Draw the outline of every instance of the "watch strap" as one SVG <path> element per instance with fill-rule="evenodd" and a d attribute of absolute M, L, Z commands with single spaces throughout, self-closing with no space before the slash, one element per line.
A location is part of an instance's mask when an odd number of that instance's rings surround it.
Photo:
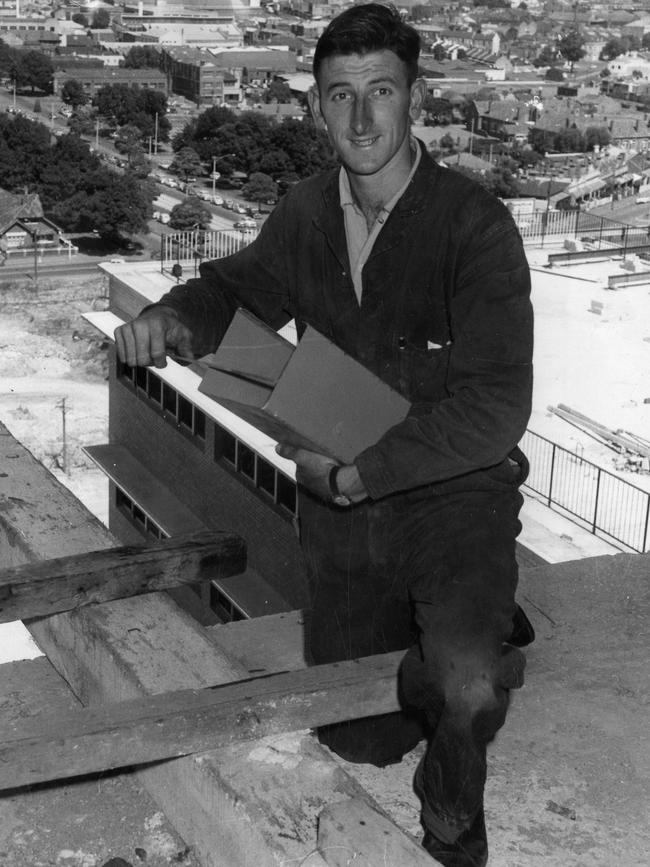
<path fill-rule="evenodd" d="M 328 475 L 328 484 L 332 500 L 337 506 L 348 506 L 352 503 L 350 499 L 340 492 L 337 478 L 341 465 L 333 464 Z"/>

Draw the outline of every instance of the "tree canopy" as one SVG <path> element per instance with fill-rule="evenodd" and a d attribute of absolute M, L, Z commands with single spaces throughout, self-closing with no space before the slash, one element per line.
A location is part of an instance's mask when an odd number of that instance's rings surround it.
<path fill-rule="evenodd" d="M 67 231 L 95 230 L 103 237 L 112 239 L 146 229 L 146 222 L 152 212 L 153 191 L 146 182 L 141 182 L 133 172 L 120 174 L 102 165 L 87 143 L 73 134 L 60 137 L 52 145 L 50 132 L 43 123 L 29 121 L 23 117 L 0 114 L 0 175 L 5 189 L 18 192 L 26 188 L 39 194 L 45 214 Z"/>
<path fill-rule="evenodd" d="M 134 45 L 127 53 L 124 60 L 124 67 L 137 69 L 144 68 L 159 68 L 160 64 L 160 53 L 154 46 L 148 45 Z"/>
<path fill-rule="evenodd" d="M 562 57 L 570 63 L 571 67 L 571 71 L 573 71 L 574 64 L 585 56 L 586 52 L 584 48 L 584 39 L 577 29 L 571 29 L 559 37 L 557 42 L 558 50 Z"/>
<path fill-rule="evenodd" d="M 75 110 L 79 107 L 85 105 L 88 101 L 88 97 L 84 90 L 83 85 L 76 79 L 68 79 L 63 85 L 61 91 L 61 98 L 63 102 L 71 106 Z"/>
<path fill-rule="evenodd" d="M 107 29 L 110 25 L 110 15 L 107 9 L 100 7 L 94 11 L 90 25 L 91 29 Z"/>
<path fill-rule="evenodd" d="M 144 140 L 155 135 L 156 119 L 157 115 L 157 132 L 159 141 L 168 141 L 171 124 L 166 116 L 167 106 L 167 99 L 164 94 L 156 90 L 123 84 L 104 85 L 97 92 L 92 102 L 100 115 L 116 126 L 132 125 L 138 127 Z"/>
<path fill-rule="evenodd" d="M 248 199 L 253 201 L 264 202 L 277 199 L 278 193 L 278 186 L 269 175 L 259 172 L 255 172 L 251 174 L 248 182 L 242 187 L 242 194 Z"/>
<path fill-rule="evenodd" d="M 172 228 L 180 230 L 190 229 L 195 227 L 205 229 L 209 227 L 211 220 L 211 211 L 204 202 L 197 198 L 191 197 L 172 208 L 168 225 Z"/>
<path fill-rule="evenodd" d="M 211 167 L 212 157 L 217 157 L 217 170 L 226 175 L 237 169 L 251 175 L 254 171 L 268 174 L 276 180 L 290 174 L 303 178 L 330 167 L 336 164 L 326 135 L 318 130 L 307 115 L 302 121 L 286 119 L 280 124 L 256 112 L 243 112 L 237 117 L 229 109 L 209 108 L 190 123 L 174 138 L 172 145 L 176 152 L 188 146 L 196 151 L 201 159 Z"/>

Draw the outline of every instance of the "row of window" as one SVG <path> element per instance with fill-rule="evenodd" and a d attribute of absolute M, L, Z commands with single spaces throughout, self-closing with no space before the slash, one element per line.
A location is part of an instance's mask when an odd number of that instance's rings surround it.
<path fill-rule="evenodd" d="M 170 536 L 160 527 L 120 488 L 116 486 L 115 491 L 115 504 L 117 508 L 143 535 L 151 537 L 155 539 L 166 539 Z"/>
<path fill-rule="evenodd" d="M 291 516 L 295 516 L 297 511 L 297 494 L 295 482 L 286 476 L 244 443 L 220 426 L 216 425 L 215 436 L 214 457 L 216 461 L 222 460 L 243 477 L 259 492 Z"/>
<path fill-rule="evenodd" d="M 122 489 L 115 486 L 115 504 L 118 509 L 143 536 L 159 540 L 169 538 L 168 534 L 151 519 Z M 217 582 L 213 580 L 210 584 L 210 592 L 209 603 L 211 608 L 223 622 L 248 619 L 249 615 L 219 586 Z"/>
<path fill-rule="evenodd" d="M 283 513 L 293 517 L 297 512 L 297 494 L 295 482 L 285 475 L 219 424 L 215 423 L 214 459 L 245 478 L 249 484 L 267 502 L 272 502 Z M 142 395 L 147 397 L 157 408 L 162 410 L 166 418 L 175 420 L 182 432 L 193 435 L 201 446 L 206 442 L 206 415 L 190 401 L 158 377 L 150 368 L 134 367 L 118 362 L 118 377 L 132 386 Z"/>
<path fill-rule="evenodd" d="M 177 421 L 183 431 L 193 435 L 204 441 L 206 436 L 206 415 L 172 387 L 163 381 L 151 370 L 145 367 L 132 367 L 118 361 L 118 377 L 132 384 L 140 393 L 144 395 L 167 415 Z"/>

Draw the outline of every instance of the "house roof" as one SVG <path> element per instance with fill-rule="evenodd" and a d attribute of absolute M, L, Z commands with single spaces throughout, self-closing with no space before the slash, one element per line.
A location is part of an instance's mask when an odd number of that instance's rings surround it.
<path fill-rule="evenodd" d="M 0 232 L 4 232 L 18 220 L 33 219 L 42 219 L 44 215 L 41 203 L 38 195 L 34 193 L 18 195 L 0 189 Z"/>

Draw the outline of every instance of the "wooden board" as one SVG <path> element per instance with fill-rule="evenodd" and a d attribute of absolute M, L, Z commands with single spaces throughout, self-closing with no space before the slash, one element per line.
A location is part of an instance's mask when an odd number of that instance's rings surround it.
<path fill-rule="evenodd" d="M 46 724 L 27 721 L 0 729 L 0 789 L 28 785 L 188 755 L 221 747 L 240 741 L 398 710 L 397 671 L 403 652 L 325 665 L 199 690 L 184 690 L 48 717 Z"/>
<path fill-rule="evenodd" d="M 135 774 L 137 781 L 148 790 L 204 867 L 275 867 L 282 863 L 315 866 L 319 861 L 315 853 L 317 818 L 325 804 L 350 797 L 367 797 L 367 791 L 306 733 L 272 737 L 151 765 Z M 154 593 L 78 609 L 31 622 L 29 627 L 37 642 L 83 704 L 94 706 L 181 689 L 198 688 L 248 677 L 248 668 L 224 654 L 206 635 L 206 630 L 171 601 L 166 593 Z M 0 425 L 0 462 L 6 475 L 0 475 L 0 550 L 6 566 L 115 546 L 117 540 Z"/>
<path fill-rule="evenodd" d="M 358 798 L 351 798 L 326 807 L 319 816 L 318 850 L 328 867 L 347 867 L 352 864 L 356 867 L 407 867 L 429 867 L 440 862 L 430 856 L 421 846 L 398 829 L 390 819 L 378 811 L 366 801 Z"/>
<path fill-rule="evenodd" d="M 154 546 L 124 546 L 11 567 L 0 571 L 0 623 L 48 615 L 88 605 L 241 573 L 246 567 L 246 553 L 244 540 L 236 534 L 205 531 L 160 542 Z"/>

